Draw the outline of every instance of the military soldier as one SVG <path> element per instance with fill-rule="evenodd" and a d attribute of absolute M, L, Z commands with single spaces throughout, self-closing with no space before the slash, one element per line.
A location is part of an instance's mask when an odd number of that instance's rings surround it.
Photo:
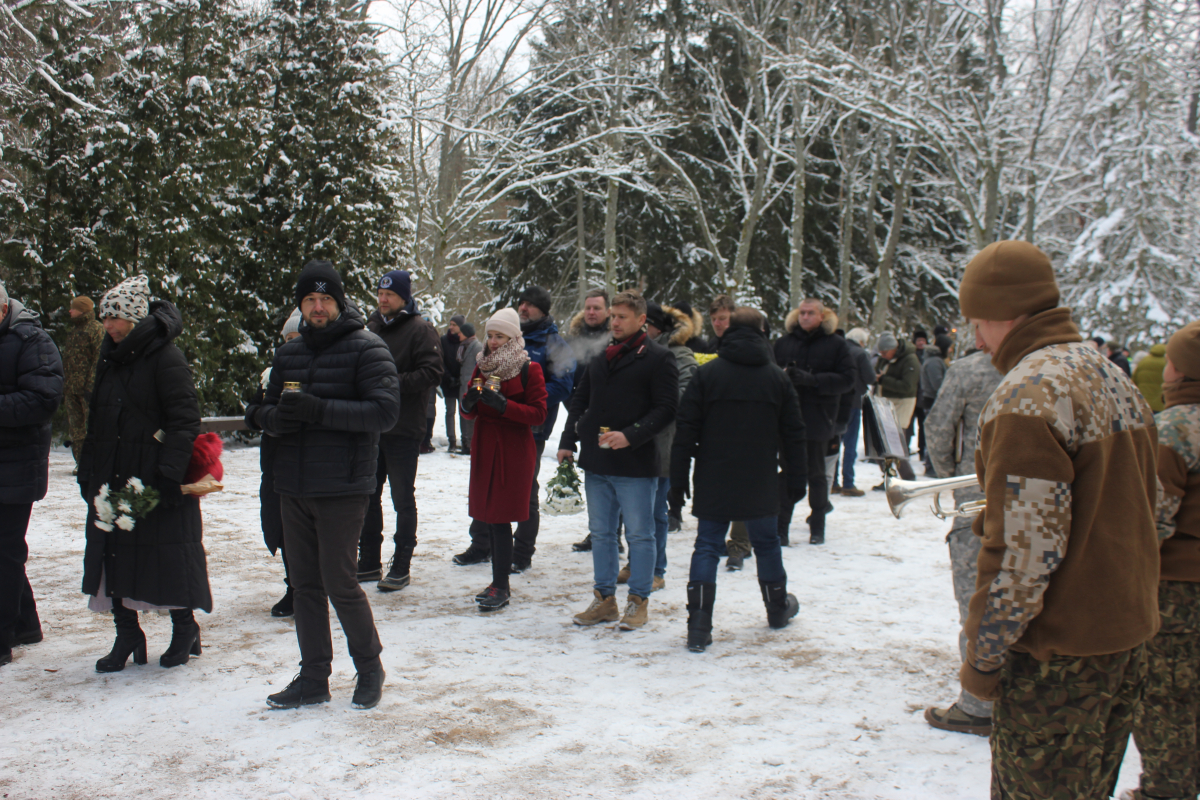
<path fill-rule="evenodd" d="M 954 363 L 946 374 L 936 399 L 925 420 L 927 454 L 939 478 L 975 474 L 974 456 L 978 439 L 978 421 L 981 410 L 1002 378 L 984 351 L 976 351 Z M 971 530 L 973 521 L 971 517 L 956 517 L 946 538 L 949 547 L 955 597 L 959 606 L 961 625 L 966 623 L 970 600 L 975 591 L 978 559 L 981 541 Z M 957 702 L 947 709 L 928 707 L 924 718 L 933 727 L 946 730 L 988 736 L 991 731 L 991 703 L 961 691 Z M 983 493 L 976 489 L 955 491 L 955 504 L 983 499 Z M 959 634 L 960 653 L 966 658 L 966 636 Z"/>
<path fill-rule="evenodd" d="M 74 457 L 78 461 L 86 434 L 89 403 L 100 348 L 105 332 L 94 313 L 94 303 L 88 296 L 78 296 L 71 301 L 70 310 L 72 329 L 62 350 L 62 357 L 65 374 L 64 401 L 68 415 L 69 431 Z"/>
<path fill-rule="evenodd" d="M 968 650 L 959 676 L 964 690 L 992 704 L 992 798 L 1092 798 L 1112 796 L 1146 673 L 1146 641 L 1158 630 L 1158 539 L 1155 526 L 1157 440 L 1152 412 L 1132 382 L 1118 367 L 1084 343 L 1068 309 L 1058 307 L 1059 291 L 1048 256 L 1028 242 L 1001 241 L 984 248 L 966 267 L 959 294 L 961 313 L 977 326 L 976 341 L 1004 377 L 982 410 L 976 470 L 988 504 L 973 528 L 982 539 L 977 582 L 965 628 Z"/>
<path fill-rule="evenodd" d="M 1158 475 L 1163 490 L 1157 509 L 1158 534 L 1161 541 L 1158 595 L 1161 629 L 1147 644 L 1149 667 L 1143 698 L 1135 716 L 1134 738 L 1142 760 L 1141 788 L 1122 795 L 1131 800 L 1151 800 L 1155 798 L 1195 798 L 1200 790 L 1200 610 L 1200 322 L 1193 322 L 1175 334 L 1167 345 L 1163 390 L 1165 409 L 1158 414 Z"/>

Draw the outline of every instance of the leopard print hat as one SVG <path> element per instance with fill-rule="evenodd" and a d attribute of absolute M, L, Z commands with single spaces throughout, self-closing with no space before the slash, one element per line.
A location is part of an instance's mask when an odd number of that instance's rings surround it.
<path fill-rule="evenodd" d="M 136 324 L 147 316 L 150 294 L 147 276 L 139 275 L 127 279 L 108 291 L 101 300 L 99 318 L 113 317 L 128 320 Z"/>

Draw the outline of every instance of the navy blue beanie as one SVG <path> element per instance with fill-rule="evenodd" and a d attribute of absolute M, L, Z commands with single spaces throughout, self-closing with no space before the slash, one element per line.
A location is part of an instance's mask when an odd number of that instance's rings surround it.
<path fill-rule="evenodd" d="M 381 277 L 377 285 L 377 289 L 387 289 L 394 292 L 404 300 L 406 305 L 411 305 L 412 301 L 411 284 L 411 278 L 409 272 L 402 270 L 391 270 Z"/>

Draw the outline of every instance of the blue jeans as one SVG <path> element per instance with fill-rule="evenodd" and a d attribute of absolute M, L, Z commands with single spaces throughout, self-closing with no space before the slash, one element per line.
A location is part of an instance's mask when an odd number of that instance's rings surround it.
<path fill-rule="evenodd" d="M 777 517 L 773 516 L 744 521 L 754 553 L 758 576 L 761 582 L 774 583 L 786 581 L 786 574 L 782 561 L 780 541 L 777 530 Z M 698 531 L 691 563 L 689 581 L 715 582 L 719 563 L 725 544 L 725 537 L 731 521 L 714 521 L 701 519 L 698 523 Z"/>
<path fill-rule="evenodd" d="M 855 465 L 857 448 L 861 426 L 861 408 L 851 410 L 847 428 L 842 440 L 843 449 L 842 456 L 842 479 L 841 486 L 846 487 L 855 487 Z"/>
<path fill-rule="evenodd" d="M 658 480 L 654 478 L 634 478 L 602 475 L 585 471 L 585 488 L 589 519 L 589 532 L 592 538 L 592 552 L 594 571 L 594 588 L 606 597 L 615 595 L 619 565 L 617 537 L 618 522 L 623 518 L 629 553 L 630 578 L 628 584 L 630 594 L 648 599 L 652 589 L 652 578 L 656 552 L 655 545 L 653 511 Z"/>
<path fill-rule="evenodd" d="M 653 575 L 661 577 L 665 576 L 667 561 L 666 551 L 668 536 L 668 495 L 670 484 L 670 478 L 659 477 L 657 483 L 653 509 L 654 527 L 654 535 L 656 547 L 656 557 Z"/>

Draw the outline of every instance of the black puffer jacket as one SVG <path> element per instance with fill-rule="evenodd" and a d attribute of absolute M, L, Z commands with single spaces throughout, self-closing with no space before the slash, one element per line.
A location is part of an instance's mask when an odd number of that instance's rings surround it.
<path fill-rule="evenodd" d="M 444 367 L 441 345 L 435 327 L 422 317 L 415 301 L 389 322 L 376 310 L 370 316 L 366 325 L 367 329 L 381 338 L 390 351 L 396 368 L 400 397 L 400 411 L 396 422 L 382 434 L 422 440 L 427 434 L 427 408 L 436 408 L 436 388 L 442 380 Z"/>
<path fill-rule="evenodd" d="M 118 345 L 107 334 L 102 343 L 89 414 L 88 431 L 80 458 L 78 480 L 88 503 L 84 564 L 83 593 L 97 595 L 103 570 L 106 596 L 133 599 L 157 605 L 212 609 L 198 497 L 188 496 L 161 503 L 128 532 L 117 528 L 107 532 L 97 527 L 94 500 L 103 484 L 118 492 L 135 476 L 148 486 L 182 483 L 200 427 L 200 409 L 191 372 L 183 353 L 170 342 L 182 332 L 182 318 L 170 302 L 153 301 L 146 316 Z"/>
<path fill-rule="evenodd" d="M 9 298 L 9 312 L 0 323 L 0 504 L 26 504 L 41 500 L 47 492 L 48 458 L 51 442 L 51 418 L 63 399 L 64 373 L 59 351 L 41 326 L 37 316 L 17 301 Z"/>
<path fill-rule="evenodd" d="M 399 416 L 400 400 L 395 362 L 388 348 L 380 338 L 364 329 L 362 314 L 350 303 L 344 311 L 323 329 L 314 329 L 305 322 L 300 323 L 301 336 L 281 346 L 276 352 L 269 382 L 257 422 L 263 431 L 278 438 L 274 452 L 275 490 L 283 495 L 313 497 L 371 494 L 375 489 L 379 433 L 391 429 Z M 291 432 L 287 423 L 279 418 L 278 402 L 284 382 L 299 382 L 303 391 L 326 400 L 322 419 L 316 423 L 302 423 L 299 431 Z"/>
<path fill-rule="evenodd" d="M 283 536 L 282 516 L 279 496 L 275 489 L 274 464 L 275 449 L 278 445 L 278 438 L 263 434 L 260 438 L 260 521 L 265 544 L 273 556 L 282 545 Z M 258 417 L 265 394 L 265 387 L 260 385 L 246 409 L 244 420 L 250 430 L 260 432 Z"/>
<path fill-rule="evenodd" d="M 718 521 L 748 520 L 778 515 L 780 505 L 778 472 L 781 456 L 787 468 L 787 486 L 796 490 L 806 485 L 806 457 L 805 430 L 794 388 L 784 373 L 772 363 L 770 349 L 763 336 L 749 327 L 733 326 L 721 338 L 719 356 L 698 368 L 680 404 L 671 459 L 671 487 L 687 487 L 691 459 L 696 459 L 692 513 L 700 519 Z"/>
<path fill-rule="evenodd" d="M 833 438 L 841 400 L 854 386 L 856 370 L 847 342 L 836 334 L 837 316 L 827 309 L 822 324 L 811 332 L 805 332 L 798 324 L 798 309 L 794 309 L 788 316 L 785 325 L 786 333 L 775 342 L 774 353 L 776 363 L 783 368 L 793 365 L 809 375 L 800 381 L 792 380 L 799 398 L 806 429 L 806 435 L 809 440 L 826 442 Z"/>
<path fill-rule="evenodd" d="M 637 350 L 622 357 L 613 366 L 603 353 L 593 358 L 584 374 L 581 384 L 570 399 L 569 414 L 560 442 L 560 449 L 574 451 L 580 441 L 579 466 L 585 470 L 608 476 L 657 478 L 661 469 L 656 436 L 674 419 L 678 403 L 678 370 L 675 357 L 667 348 L 646 337 Z M 598 441 L 601 425 L 625 434 L 631 446 L 621 449 L 600 449 Z"/>

